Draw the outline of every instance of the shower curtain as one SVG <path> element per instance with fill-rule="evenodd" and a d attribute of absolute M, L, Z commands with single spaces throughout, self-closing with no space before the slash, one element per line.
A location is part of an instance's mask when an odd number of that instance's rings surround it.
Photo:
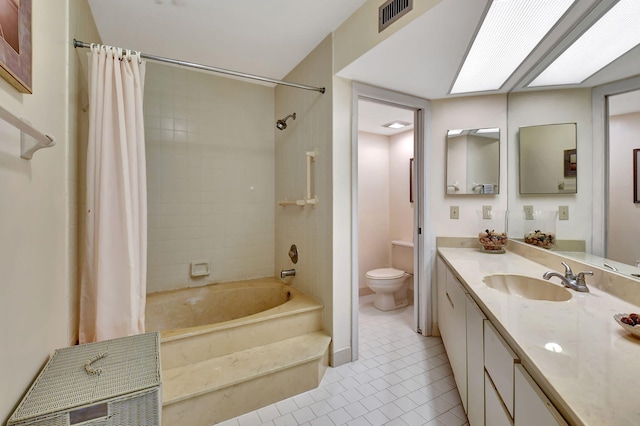
<path fill-rule="evenodd" d="M 79 337 L 80 344 L 143 333 L 146 293 L 147 225 L 146 172 L 143 115 L 143 89 L 145 65 L 137 53 L 107 46 L 92 45 L 89 54 L 89 131 L 86 173 L 86 227 L 80 299 Z"/>

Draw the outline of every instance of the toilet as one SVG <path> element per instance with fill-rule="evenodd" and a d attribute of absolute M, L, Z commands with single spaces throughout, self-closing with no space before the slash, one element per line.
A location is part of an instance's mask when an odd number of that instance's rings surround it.
<path fill-rule="evenodd" d="M 413 243 L 395 240 L 391 242 L 391 268 L 381 268 L 368 271 L 365 275 L 367 286 L 375 292 L 374 307 L 382 311 L 387 311 L 404 307 L 408 305 L 407 290 L 407 278 L 412 277 L 413 267 Z"/>

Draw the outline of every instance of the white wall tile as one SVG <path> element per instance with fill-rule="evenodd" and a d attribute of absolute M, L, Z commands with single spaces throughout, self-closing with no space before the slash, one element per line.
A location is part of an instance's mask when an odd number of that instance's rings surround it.
<path fill-rule="evenodd" d="M 274 92 L 272 88 L 190 71 L 174 69 L 157 64 L 148 64 L 145 86 L 145 131 L 147 136 L 149 241 L 148 292 L 154 292 L 183 287 L 273 275 L 274 253 Z M 204 279 L 192 279 L 189 275 L 190 262 L 210 262 L 212 274 Z"/>

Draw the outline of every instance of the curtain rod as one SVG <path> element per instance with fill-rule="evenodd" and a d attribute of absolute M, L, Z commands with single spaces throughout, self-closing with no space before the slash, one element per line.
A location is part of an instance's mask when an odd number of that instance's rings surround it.
<path fill-rule="evenodd" d="M 325 93 L 325 87 L 317 87 L 284 81 L 261 76 L 254 75 L 226 69 L 220 68 L 174 59 L 147 54 L 138 51 L 140 57 L 154 61 L 170 63 L 170 64 L 198 69 L 213 72 L 225 74 L 255 80 L 297 88 Z M 73 44 L 75 48 L 90 48 L 92 43 L 87 43 L 74 39 Z"/>

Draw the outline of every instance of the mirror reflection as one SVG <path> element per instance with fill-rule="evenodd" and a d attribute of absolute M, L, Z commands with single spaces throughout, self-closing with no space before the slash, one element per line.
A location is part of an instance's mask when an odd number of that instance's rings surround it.
<path fill-rule="evenodd" d="M 449 130 L 447 134 L 447 166 L 446 193 L 451 195 L 472 194 L 498 194 L 500 146 L 500 128 L 483 128 L 481 129 L 463 129 Z"/>
<path fill-rule="evenodd" d="M 626 93 L 608 97 L 608 139 L 609 145 L 608 154 L 608 200 L 606 246 L 606 257 L 616 262 L 640 267 L 640 246 L 638 242 L 640 235 L 640 222 L 637 218 L 640 211 L 640 205 L 634 202 L 634 178 L 639 179 L 638 171 L 634 170 L 633 151 L 639 148 L 638 137 L 640 133 L 640 89 Z"/>
<path fill-rule="evenodd" d="M 520 194 L 577 194 L 577 172 L 576 123 L 567 123 L 565 124 L 554 124 L 519 127 L 519 148 Z"/>

